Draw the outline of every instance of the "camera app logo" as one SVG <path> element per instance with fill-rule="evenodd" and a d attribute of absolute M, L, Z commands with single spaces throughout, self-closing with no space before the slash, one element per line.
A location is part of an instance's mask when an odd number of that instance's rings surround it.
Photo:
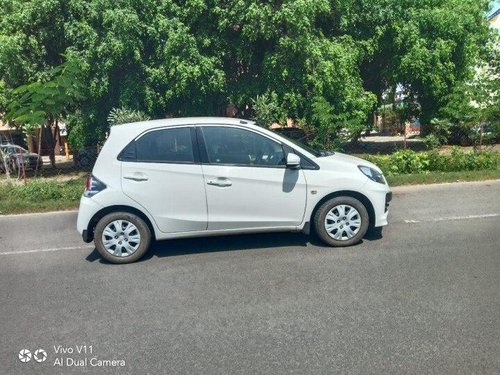
<path fill-rule="evenodd" d="M 18 356 L 19 361 L 23 363 L 27 363 L 28 362 L 33 358 L 36 362 L 41 363 L 46 361 L 47 357 L 47 353 L 44 349 L 38 348 L 32 355 L 31 351 L 27 349 L 23 349 L 19 351 Z"/>
<path fill-rule="evenodd" d="M 34 360 L 40 363 L 45 361 L 47 358 L 47 353 L 46 351 L 42 349 L 39 349 L 34 352 Z"/>
<path fill-rule="evenodd" d="M 25 363 L 30 361 L 32 356 L 31 352 L 27 349 L 23 349 L 18 353 L 18 357 L 21 362 Z"/>

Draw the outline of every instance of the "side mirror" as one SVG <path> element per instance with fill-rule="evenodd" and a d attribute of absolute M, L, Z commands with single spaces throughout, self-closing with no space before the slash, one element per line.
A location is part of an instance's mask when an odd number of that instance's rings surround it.
<path fill-rule="evenodd" d="M 295 169 L 300 167 L 300 161 L 301 161 L 299 156 L 293 153 L 288 153 L 287 157 L 287 161 L 286 164 L 287 168 Z"/>

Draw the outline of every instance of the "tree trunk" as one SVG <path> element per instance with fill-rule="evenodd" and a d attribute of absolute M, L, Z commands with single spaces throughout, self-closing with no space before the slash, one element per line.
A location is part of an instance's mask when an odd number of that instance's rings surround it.
<path fill-rule="evenodd" d="M 28 150 L 31 154 L 32 153 L 34 152 L 33 147 L 33 135 L 29 134 L 27 136 L 27 140 Z"/>
<path fill-rule="evenodd" d="M 41 149 L 43 133 L 43 127 L 41 126 L 39 130 L 37 146 L 37 152 L 41 157 Z"/>
<path fill-rule="evenodd" d="M 57 120 L 49 119 L 48 123 L 50 132 L 49 152 L 49 156 L 50 162 L 52 168 L 55 168 L 55 154 L 54 150 L 55 146 L 55 142 L 56 132 L 58 128 L 58 125 Z"/>
<path fill-rule="evenodd" d="M 43 132 L 43 127 L 41 126 L 39 130 L 38 136 L 37 149 L 37 154 L 38 154 L 41 159 L 42 157 L 41 152 L 41 148 Z M 36 168 L 35 173 L 39 172 L 38 171 L 38 162 Z"/>

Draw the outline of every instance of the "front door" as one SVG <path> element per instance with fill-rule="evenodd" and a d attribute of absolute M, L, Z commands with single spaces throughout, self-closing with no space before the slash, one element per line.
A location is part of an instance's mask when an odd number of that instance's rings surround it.
<path fill-rule="evenodd" d="M 287 169 L 285 153 L 281 144 L 266 136 L 244 128 L 208 125 L 201 127 L 207 159 L 203 165 L 208 211 L 208 230 L 230 229 L 287 228 L 300 225 L 303 220 L 306 202 L 306 183 L 302 169 Z"/>

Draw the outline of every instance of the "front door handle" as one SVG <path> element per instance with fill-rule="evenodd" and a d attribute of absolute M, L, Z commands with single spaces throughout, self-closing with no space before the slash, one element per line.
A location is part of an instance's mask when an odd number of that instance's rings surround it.
<path fill-rule="evenodd" d="M 207 184 L 210 185 L 221 187 L 227 187 L 232 186 L 232 181 L 226 178 L 218 178 L 216 179 L 212 179 L 207 181 Z"/>
<path fill-rule="evenodd" d="M 126 179 L 131 180 L 138 182 L 147 181 L 148 179 L 148 177 L 144 175 L 140 174 L 135 174 L 133 175 L 126 175 L 122 178 Z"/>

